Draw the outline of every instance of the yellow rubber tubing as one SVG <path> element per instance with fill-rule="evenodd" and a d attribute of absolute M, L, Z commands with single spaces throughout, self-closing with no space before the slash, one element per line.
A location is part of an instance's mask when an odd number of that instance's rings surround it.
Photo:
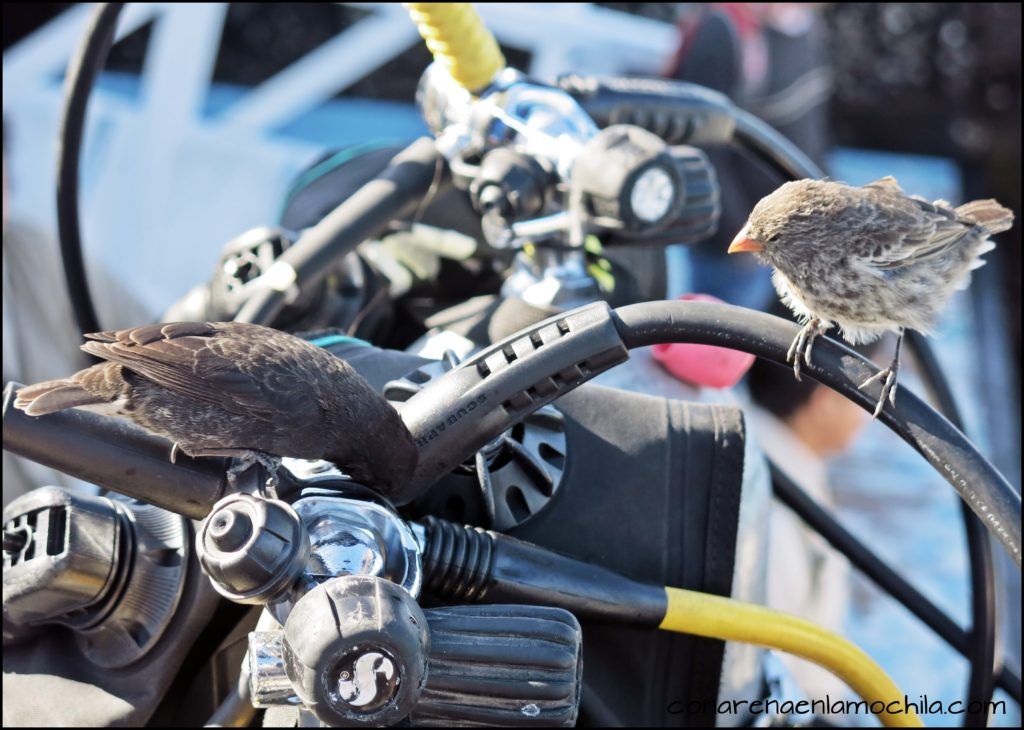
<path fill-rule="evenodd" d="M 435 60 L 443 65 L 456 82 L 469 91 L 474 93 L 486 87 L 497 73 L 505 67 L 505 60 L 494 37 L 486 27 L 471 3 L 403 3 Z"/>
<path fill-rule="evenodd" d="M 902 713 L 905 695 L 881 667 L 853 643 L 806 620 L 759 606 L 717 596 L 666 586 L 668 608 L 659 629 L 726 640 L 750 643 L 783 651 L 816 663 L 839 677 L 869 704 L 880 702 L 886 707 L 900 708 L 898 713 L 882 712 L 877 715 L 886 727 L 923 727 L 922 723 L 912 709 Z"/>

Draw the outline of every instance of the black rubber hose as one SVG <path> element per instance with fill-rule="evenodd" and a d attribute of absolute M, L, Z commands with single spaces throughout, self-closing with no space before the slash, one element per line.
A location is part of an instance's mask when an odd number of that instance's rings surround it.
<path fill-rule="evenodd" d="M 754 154 L 773 169 L 784 179 L 790 180 L 811 179 L 822 179 L 825 173 L 795 145 L 769 125 L 750 113 L 736 107 L 734 114 L 736 124 L 733 141 L 734 146 Z"/>
<path fill-rule="evenodd" d="M 251 296 L 236 317 L 235 321 L 269 325 L 286 303 L 289 293 L 318 285 L 331 269 L 332 264 L 366 240 L 379 233 L 393 220 L 425 199 L 432 186 L 440 183 L 437 172 L 447 170 L 432 138 L 424 137 L 415 141 L 395 156 L 384 171 L 349 197 L 318 223 L 304 232 L 300 238 L 277 259 L 271 269 L 258 280 L 260 287 Z"/>
<path fill-rule="evenodd" d="M 886 407 L 879 416 L 882 422 L 913 447 L 959 492 L 1020 567 L 1021 500 L 1019 494 L 956 428 L 912 393 L 902 390 L 895 407 Z M 699 302 L 660 301 L 631 305 L 615 310 L 616 325 L 627 347 L 631 348 L 676 342 L 717 345 L 747 352 L 780 364 L 786 364 L 786 354 L 799 329 L 796 324 L 774 316 L 724 304 Z M 857 387 L 878 369 L 868 360 L 841 344 L 826 337 L 820 337 L 815 344 L 813 363 L 803 370 L 807 374 L 870 412 L 875 408 L 875 396 Z"/>
<path fill-rule="evenodd" d="M 569 73 L 561 76 L 555 81 L 557 86 L 571 95 L 600 127 L 622 124 L 638 126 L 657 135 L 670 145 L 692 145 L 700 147 L 727 144 L 733 139 L 735 128 L 735 105 L 725 94 L 697 84 L 675 80 L 631 77 L 592 77 Z"/>
<path fill-rule="evenodd" d="M 68 64 L 65 83 L 65 104 L 60 126 L 57 168 L 57 222 L 62 261 L 68 292 L 78 327 L 83 334 L 101 331 L 87 280 L 82 249 L 78 203 L 79 163 L 87 106 L 92 88 L 105 62 L 114 39 L 117 19 L 125 3 L 102 3 L 97 6 L 83 40 Z"/>
<path fill-rule="evenodd" d="M 420 524 L 424 529 L 423 566 L 423 590 L 432 596 L 452 602 L 546 605 L 567 609 L 581 619 L 632 626 L 657 628 L 666 616 L 668 598 L 664 586 L 639 582 L 610 570 L 501 533 L 453 523 L 429 515 Z"/>
<path fill-rule="evenodd" d="M 968 706 L 986 707 L 992 696 L 996 680 L 995 675 L 996 607 L 994 562 L 989 538 L 983 525 L 962 500 L 960 504 L 970 557 L 970 569 L 972 621 L 967 655 L 971 666 L 968 683 Z M 922 334 L 909 330 L 905 335 L 930 396 L 945 416 L 961 431 L 965 431 L 962 418 L 948 383 L 937 360 Z M 965 712 L 964 727 L 987 727 L 988 712 Z M 1020 703 L 1019 676 L 1017 681 L 1018 693 L 1015 698 Z M 1005 673 L 1005 668 L 1000 670 L 1001 675 Z"/>
<path fill-rule="evenodd" d="M 587 113 L 601 126 L 624 123 L 639 126 L 658 135 L 669 144 L 691 144 L 699 146 L 729 143 L 736 147 L 753 153 L 784 179 L 822 179 L 825 173 L 792 142 L 757 117 L 737 107 L 723 94 L 692 83 L 662 79 L 606 77 L 599 78 L 568 74 L 557 79 L 557 85 L 576 99 Z"/>
<path fill-rule="evenodd" d="M 984 657 L 978 656 L 974 633 L 965 631 L 947 614 L 916 589 L 845 528 L 801 488 L 776 464 L 769 462 L 775 496 L 813 530 L 823 537 L 831 546 L 849 560 L 851 564 L 876 584 L 880 589 L 899 602 L 954 649 L 971 661 L 972 667 L 984 665 Z M 1020 703 L 1021 686 L 1019 676 L 1003 666 L 994 681 Z M 972 693 L 971 700 L 980 696 Z"/>

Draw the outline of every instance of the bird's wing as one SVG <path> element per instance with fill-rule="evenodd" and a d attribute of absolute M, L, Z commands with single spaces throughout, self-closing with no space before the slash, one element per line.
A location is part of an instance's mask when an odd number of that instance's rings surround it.
<path fill-rule="evenodd" d="M 150 325 L 126 330 L 88 335 L 91 340 L 83 345 L 82 349 L 108 361 L 115 362 L 165 388 L 186 397 L 215 405 L 229 411 L 268 421 L 288 411 L 303 384 L 268 367 L 258 372 L 253 365 L 262 361 L 267 350 L 276 348 L 270 337 L 237 338 L 231 330 L 222 330 L 223 325 L 204 323 L 175 323 Z"/>
<path fill-rule="evenodd" d="M 888 201 L 876 201 L 868 232 L 875 244 L 866 258 L 868 265 L 877 270 L 886 271 L 901 268 L 941 256 L 955 248 L 970 231 L 970 226 L 963 223 L 953 210 L 937 201 L 938 205 L 930 203 L 921 197 L 887 196 Z M 872 184 L 866 187 L 886 188 Z M 882 178 L 890 181 L 895 186 L 893 178 Z"/>

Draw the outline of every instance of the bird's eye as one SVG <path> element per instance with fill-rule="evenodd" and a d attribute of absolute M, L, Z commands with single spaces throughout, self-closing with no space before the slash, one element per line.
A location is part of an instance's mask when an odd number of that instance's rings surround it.
<path fill-rule="evenodd" d="M 778 234 L 772 234 L 768 236 L 767 237 L 767 241 L 771 243 L 772 243 L 776 242 L 778 238 Z"/>

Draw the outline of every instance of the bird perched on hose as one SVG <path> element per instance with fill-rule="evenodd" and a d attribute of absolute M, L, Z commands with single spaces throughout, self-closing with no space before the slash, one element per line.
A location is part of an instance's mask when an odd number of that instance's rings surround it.
<path fill-rule="evenodd" d="M 730 245 L 728 252 L 753 252 L 761 261 L 774 267 L 773 282 L 781 298 L 805 324 L 787 354 L 798 380 L 802 360 L 810 366 L 813 340 L 836 323 L 850 344 L 870 343 L 888 331 L 898 335 L 894 359 L 888 367 L 862 383 L 861 389 L 878 380 L 884 381 L 874 414 L 879 415 L 887 399 L 894 405 L 901 342 L 905 328 L 928 334 L 933 329 L 940 311 L 955 290 L 968 287 L 971 271 L 984 264 L 980 256 L 995 247 L 988 237 L 1011 228 L 1014 214 L 994 200 L 978 200 L 955 207 L 944 201 L 929 202 L 920 197 L 905 195 L 891 175 L 861 187 L 828 181 L 802 180 L 784 184 L 754 206 L 746 224 Z"/>
<path fill-rule="evenodd" d="M 252 324 L 224 322 L 187 322 L 149 325 L 120 331 L 90 334 L 81 349 L 104 360 L 67 378 L 24 387 L 16 395 L 15 406 L 33 417 L 77 406 L 128 418 L 149 431 L 167 438 L 189 456 L 223 456 L 239 458 L 228 475 L 232 478 L 258 461 L 275 473 L 282 456 L 330 461 L 355 480 L 389 494 L 410 479 L 418 461 L 418 450 L 398 412 L 345 361 L 304 340 L 284 332 Z"/>

